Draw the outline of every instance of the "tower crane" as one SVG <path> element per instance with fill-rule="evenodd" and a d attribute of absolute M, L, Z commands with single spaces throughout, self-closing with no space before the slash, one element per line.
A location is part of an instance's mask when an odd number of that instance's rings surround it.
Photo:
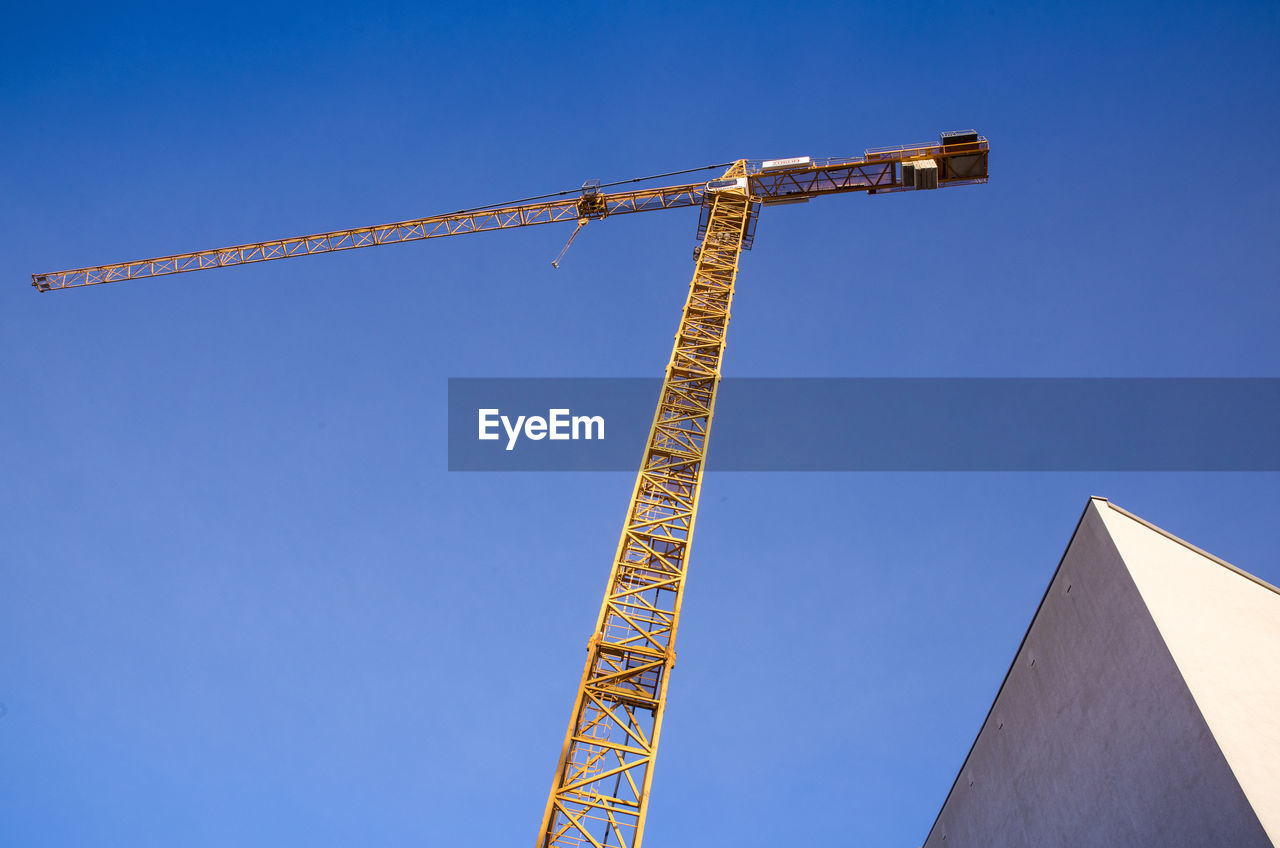
<path fill-rule="evenodd" d="M 868 150 L 859 158 L 815 160 L 809 157 L 734 161 L 719 178 L 705 182 L 609 192 L 593 180 L 578 191 L 388 224 L 34 275 L 32 285 L 45 292 L 384 244 L 558 222 L 577 222 L 573 236 L 588 222 L 624 214 L 700 206 L 694 273 L 592 636 L 538 834 L 537 848 L 640 848 L 671 671 L 675 662 L 675 641 L 739 259 L 751 247 L 761 206 L 804 202 L 821 195 L 860 191 L 870 194 L 927 190 L 987 182 L 989 142 L 974 131 L 941 133 L 938 142 Z"/>

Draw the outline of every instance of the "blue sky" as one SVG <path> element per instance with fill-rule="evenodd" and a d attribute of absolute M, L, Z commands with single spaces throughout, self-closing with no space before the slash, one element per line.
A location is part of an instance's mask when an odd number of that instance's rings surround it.
<path fill-rule="evenodd" d="M 840 156 L 974 126 L 992 141 L 991 184 L 923 195 L 845 196 L 765 211 L 738 280 L 726 376 L 1280 376 L 1276 239 L 1277 9 L 1273 4 L 646 4 L 488 5 L 262 4 L 15 7 L 0 37 L 0 446 L 0 844 L 32 846 L 521 844 L 533 840 L 632 480 L 630 474 L 451 474 L 446 471 L 446 379 L 463 376 L 656 376 L 664 366 L 691 269 L 696 211 L 636 215 L 589 226 L 556 272 L 549 265 L 570 229 L 534 228 L 43 295 L 28 287 L 30 273 L 386 221 L 741 157 Z M 711 474 L 706 481 L 647 835 L 649 845 L 920 844 L 943 800 L 1089 495 L 1112 501 L 1274 583 L 1280 583 L 1280 474 Z"/>

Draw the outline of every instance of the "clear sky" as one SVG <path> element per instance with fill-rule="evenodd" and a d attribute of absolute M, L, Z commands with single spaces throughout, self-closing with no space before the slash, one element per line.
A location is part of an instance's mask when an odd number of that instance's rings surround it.
<path fill-rule="evenodd" d="M 451 474 L 446 471 L 445 380 L 461 376 L 655 376 L 663 369 L 691 271 L 695 210 L 634 215 L 589 226 L 556 272 L 550 264 L 570 228 L 533 228 L 39 295 L 29 273 L 386 221 L 741 157 L 840 156 L 974 126 L 993 144 L 989 185 L 924 194 L 844 196 L 765 210 L 740 275 L 724 373 L 731 376 L 1280 376 L 1276 149 L 1280 29 L 1276 4 L 1105 3 L 388 5 L 244 3 L 9 7 L 0 42 L 0 845 L 24 846 L 524 845 L 533 842 L 631 484 L 631 474 Z M 1097 493 L 1273 583 L 1280 583 L 1280 475 L 1259 473 L 738 473 L 707 477 L 647 834 L 649 845 L 919 845 L 935 817 L 1089 495 Z"/>

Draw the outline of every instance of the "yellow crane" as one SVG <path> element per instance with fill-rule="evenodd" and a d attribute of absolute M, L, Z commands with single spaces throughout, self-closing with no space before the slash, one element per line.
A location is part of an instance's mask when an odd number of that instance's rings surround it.
<path fill-rule="evenodd" d="M 671 670 L 682 598 L 739 259 L 751 245 L 760 206 L 807 201 L 820 195 L 857 191 L 876 194 L 984 183 L 988 175 L 988 141 L 973 131 L 942 133 L 937 143 L 870 149 L 860 158 L 817 160 L 805 157 L 770 160 L 738 160 L 710 182 L 611 192 L 592 180 L 578 191 L 395 223 L 36 275 L 31 283 L 42 292 L 384 244 L 563 221 L 578 222 L 569 242 L 588 221 L 629 213 L 697 206 L 701 208 L 694 273 L 580 680 L 537 839 L 537 848 L 640 848 Z"/>

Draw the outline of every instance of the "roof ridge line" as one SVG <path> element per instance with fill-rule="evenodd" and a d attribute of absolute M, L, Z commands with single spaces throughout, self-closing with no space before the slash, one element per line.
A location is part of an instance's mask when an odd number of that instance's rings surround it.
<path fill-rule="evenodd" d="M 1245 578 L 1279 595 L 1280 589 L 1264 580 L 1210 553 L 1132 513 L 1100 496 L 1091 496 L 1090 500 L 1104 502 L 1110 508 L 1169 539 Z"/>

